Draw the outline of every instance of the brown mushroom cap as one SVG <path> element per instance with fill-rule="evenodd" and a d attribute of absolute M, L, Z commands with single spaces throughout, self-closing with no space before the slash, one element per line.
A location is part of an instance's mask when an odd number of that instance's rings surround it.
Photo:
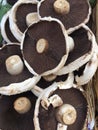
<path fill-rule="evenodd" d="M 91 15 L 91 10 L 88 0 L 68 0 L 70 7 L 70 9 L 68 13 L 66 14 L 67 13 L 61 14 L 57 13 L 54 8 L 54 2 L 57 0 L 41 0 L 43 1 L 39 2 L 39 4 L 38 8 L 40 17 L 42 17 L 42 18 L 51 16 L 51 17 L 59 19 L 63 23 L 65 27 L 69 32 L 69 33 L 75 30 L 76 28 L 77 30 L 77 26 L 79 29 L 79 25 L 80 27 L 82 23 L 87 23 L 89 19 L 90 13 Z"/>
<path fill-rule="evenodd" d="M 10 11 L 8 11 L 3 17 L 0 24 L 1 24 L 1 33 L 3 37 L 6 42 L 19 42 L 14 36 L 11 31 L 9 24 L 9 17 Z"/>
<path fill-rule="evenodd" d="M 35 103 L 37 98 L 34 96 L 32 92 L 29 91 L 21 94 L 20 94 L 12 96 L 1 96 L 0 99 L 0 109 L 1 107 L 0 112 L 0 129 L 5 130 L 14 130 L 12 129 L 17 130 L 34 130 L 33 118 Z M 31 103 L 31 107 L 29 111 L 23 114 L 19 114 L 14 108 L 14 104 L 15 100 L 16 100 L 21 97 L 25 97 L 29 99 Z"/>
<path fill-rule="evenodd" d="M 67 55 L 68 55 L 67 44 L 66 40 L 66 36 L 64 36 L 63 32 L 59 23 L 55 20 L 55 22 L 52 18 L 52 21 L 44 20 L 38 22 L 30 26 L 25 33 L 24 36 L 21 46 L 21 48 L 23 52 L 23 56 L 25 60 L 27 66 L 31 73 L 36 74 L 44 74 L 42 73 L 51 71 L 50 74 L 53 73 L 53 69 L 57 68 L 57 67 L 61 68 L 63 66 L 62 62 L 65 63 Z M 46 48 L 46 43 L 44 44 L 45 46 L 44 46 L 46 50 L 40 53 L 39 52 L 36 48 L 37 44 L 39 43 L 40 39 L 41 39 L 40 45 L 42 44 L 43 46 L 43 41 L 46 42 L 47 40 L 48 44 L 48 48 Z M 44 40 L 42 40 L 42 39 L 46 39 Z M 43 49 L 42 47 L 41 49 Z"/>
<path fill-rule="evenodd" d="M 19 42 L 14 36 L 11 31 L 9 25 L 9 20 L 8 18 L 5 24 L 5 31 L 7 36 L 11 43 L 12 42 Z"/>
<path fill-rule="evenodd" d="M 20 45 L 18 44 L 13 44 L 15 43 L 12 44 L 8 44 L 1 48 L 0 53 L 0 62 L 1 60 L 0 65 L 0 69 L 1 67 L 0 72 L 0 87 L 5 86 L 7 86 L 12 83 L 18 83 L 23 81 L 29 78 L 33 77 L 33 75 L 29 72 L 25 66 L 24 64 L 24 69 L 23 70 L 20 74 L 16 75 L 12 75 L 7 72 L 5 62 L 7 58 L 11 56 L 16 55 L 20 56 L 22 60 L 22 57 L 20 49 Z"/>
<path fill-rule="evenodd" d="M 26 3 L 22 4 L 17 8 L 16 16 L 17 22 L 16 23 L 18 27 L 21 31 L 22 32 L 24 32 L 25 31 L 27 27 L 26 22 L 26 15 L 33 12 L 37 12 L 37 5 L 35 4 L 33 5 L 32 3 L 24 4 Z"/>
<path fill-rule="evenodd" d="M 63 68 L 57 72 L 58 75 L 65 74 L 69 73 L 70 72 L 74 71 L 78 69 L 89 61 L 91 58 L 95 49 L 96 44 L 95 41 L 95 37 L 91 31 L 87 26 L 84 26 L 79 29 L 70 34 L 71 38 L 72 37 L 74 41 L 74 47 L 72 51 L 70 51 L 70 52 L 67 59 L 65 64 Z"/>
<path fill-rule="evenodd" d="M 52 91 L 48 98 L 56 94 L 57 95 L 62 99 L 63 103 L 64 104 L 68 104 L 72 105 L 75 109 L 77 113 L 77 117 L 75 122 L 72 124 L 67 126 L 69 127 L 66 129 L 71 130 L 81 130 L 83 129 L 86 118 L 88 107 L 87 109 L 87 104 L 88 104 L 86 99 L 81 91 L 75 88 L 71 88 L 69 89 L 57 89 L 54 91 Z M 46 130 L 46 129 L 48 130 L 53 129 L 51 130 L 56 130 L 57 128 L 58 121 L 57 121 L 55 116 L 56 112 L 56 111 L 58 107 L 54 108 L 51 103 L 50 106 L 49 105 L 48 110 L 45 110 L 40 103 L 39 110 L 39 115 L 38 113 L 40 128 L 42 130 Z"/>
<path fill-rule="evenodd" d="M 71 52 L 70 52 L 67 60 L 65 65 L 67 65 L 71 63 L 72 62 L 73 62 L 84 55 L 89 53 L 92 49 L 92 45 L 93 47 L 92 42 L 90 39 L 89 41 L 88 32 L 86 29 L 82 28 L 80 28 L 80 29 L 75 31 L 71 34 L 70 35 L 74 40 L 74 45 L 75 43 L 74 48 Z"/>
<path fill-rule="evenodd" d="M 22 0 L 18 1 L 17 1 L 12 8 L 11 11 L 9 18 L 10 23 L 10 27 L 13 34 L 20 42 L 22 38 L 21 38 L 24 32 L 27 28 L 28 26 L 26 22 L 26 16 L 31 13 L 36 13 L 37 11 L 37 5 L 38 1 L 36 0 L 32 0 L 34 1 L 28 0 L 29 1 L 25 0 L 21 1 Z"/>

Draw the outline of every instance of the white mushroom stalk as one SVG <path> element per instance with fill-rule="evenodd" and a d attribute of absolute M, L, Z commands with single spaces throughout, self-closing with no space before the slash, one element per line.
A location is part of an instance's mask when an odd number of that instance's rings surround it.
<path fill-rule="evenodd" d="M 66 125 L 70 125 L 74 123 L 76 121 L 77 115 L 76 109 L 71 105 L 69 104 L 64 104 L 62 105 L 56 109 L 56 117 L 57 121 L 61 123 Z"/>
<path fill-rule="evenodd" d="M 26 24 L 29 26 L 33 23 L 37 21 L 39 21 L 38 15 L 35 11 L 35 13 L 29 13 L 26 17 Z"/>
<path fill-rule="evenodd" d="M 52 104 L 54 108 L 55 108 L 62 105 L 63 103 L 63 99 L 62 101 L 61 97 L 56 94 L 52 96 L 50 96 L 48 100 L 49 100 L 50 104 Z"/>
<path fill-rule="evenodd" d="M 56 0 L 53 5 L 54 9 L 56 12 L 56 13 L 61 14 L 65 14 L 69 13 L 70 9 L 70 5 L 68 1 L 66 0 Z"/>
<path fill-rule="evenodd" d="M 39 54 L 44 53 L 46 50 L 47 52 L 47 50 L 49 46 L 49 44 L 47 40 L 43 38 L 42 38 L 38 40 L 36 45 L 36 49 Z"/>
<path fill-rule="evenodd" d="M 29 99 L 26 97 L 19 97 L 19 98 L 15 100 L 14 104 L 14 108 L 19 114 L 23 114 L 28 112 L 29 111 L 31 107 L 31 103 Z"/>
<path fill-rule="evenodd" d="M 43 101 L 42 99 L 41 104 L 44 109 L 48 110 L 49 105 L 52 104 L 54 108 L 61 106 L 63 103 L 62 99 L 56 94 L 52 96 L 51 96 L 48 98 L 43 98 Z"/>
<path fill-rule="evenodd" d="M 71 52 L 74 48 L 75 44 L 74 46 L 74 39 L 73 38 L 69 36 L 68 40 L 69 38 L 69 51 Z"/>
<path fill-rule="evenodd" d="M 56 79 L 57 75 L 51 74 L 52 75 L 43 76 L 43 77 L 46 81 L 50 82 Z"/>
<path fill-rule="evenodd" d="M 58 72 L 58 70 L 59 70 L 63 67 L 68 57 L 69 51 L 71 51 L 74 47 L 74 42 L 72 38 L 68 36 L 68 35 L 63 24 L 62 24 L 60 20 L 53 18 L 50 17 L 49 19 L 47 18 L 39 19 L 42 21 L 47 21 L 51 22 L 54 21 L 58 23 L 59 24 L 60 24 L 61 29 L 65 38 L 66 46 L 66 54 L 63 56 L 62 57 L 60 62 L 56 67 L 52 69 L 42 73 L 41 76 L 47 76 L 52 74 L 56 75 L 54 74 Z M 42 38 L 37 41 L 36 49 L 39 54 L 40 54 L 47 50 L 49 45 L 48 41 L 47 40 L 47 39 Z M 26 60 L 24 56 L 23 59 L 24 57 L 24 62 L 29 71 L 33 74 L 37 76 L 38 75 L 40 74 L 37 74 L 34 70 Z M 23 51 L 24 40 L 26 35 L 26 30 L 25 33 L 24 32 L 23 37 L 21 43 L 21 50 Z M 37 24 L 39 21 L 36 21 Z M 33 25 L 36 23 L 31 24 Z"/>
<path fill-rule="evenodd" d="M 13 75 L 17 75 L 21 73 L 23 71 L 24 67 L 24 65 L 22 59 L 17 55 L 13 55 L 9 57 L 8 57 L 5 62 L 6 68 L 9 74 Z"/>

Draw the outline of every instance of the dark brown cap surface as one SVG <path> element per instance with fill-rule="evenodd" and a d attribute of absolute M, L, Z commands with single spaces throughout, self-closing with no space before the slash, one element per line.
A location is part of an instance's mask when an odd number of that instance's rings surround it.
<path fill-rule="evenodd" d="M 10 44 L 8 45 L 7 45 L 0 50 L 0 69 L 1 67 L 0 72 L 0 86 L 3 87 L 1 86 L 6 86 L 12 83 L 16 83 L 21 82 L 31 77 L 33 77 L 33 75 L 29 72 L 25 66 L 24 64 L 24 69 L 23 70 L 20 74 L 16 75 L 12 75 L 7 72 L 5 62 L 7 58 L 11 56 L 16 55 L 20 56 L 21 60 L 22 58 L 21 51 L 20 50 L 20 46 L 17 44 Z"/>
<path fill-rule="evenodd" d="M 17 9 L 16 14 L 15 12 L 16 16 L 16 23 L 21 32 L 24 32 L 26 29 L 27 28 L 26 19 L 27 14 L 31 13 L 35 12 L 33 13 L 37 12 L 37 4 L 27 3 L 29 4 L 25 3 L 27 4 L 24 3 L 20 4 L 20 5 Z"/>
<path fill-rule="evenodd" d="M 74 48 L 69 54 L 68 58 L 66 62 L 66 65 L 71 64 L 69 63 L 73 62 L 84 55 L 89 54 L 90 51 L 91 53 L 92 47 L 92 43 L 89 39 L 88 35 L 88 31 L 83 28 L 79 28 L 81 29 L 75 31 L 71 34 L 69 35 L 73 38 L 74 42 Z"/>
<path fill-rule="evenodd" d="M 5 23 L 5 32 L 8 38 L 11 42 L 18 42 L 18 41 L 14 36 L 11 31 L 9 25 L 9 18 L 8 18 Z"/>
<path fill-rule="evenodd" d="M 64 35 L 60 26 L 61 25 L 54 21 L 48 22 L 50 21 L 41 21 L 29 27 L 25 34 L 25 37 L 24 37 L 22 49 L 23 49 L 23 54 L 24 58 L 31 67 L 37 74 L 41 74 L 47 71 L 54 69 L 60 63 L 63 56 L 66 55 L 66 43 Z M 36 48 L 37 42 L 40 40 L 38 39 L 42 39 L 42 38 L 46 39 L 48 42 L 48 49 L 42 53 L 39 53 Z"/>
<path fill-rule="evenodd" d="M 60 90 L 58 89 L 51 94 L 50 96 L 54 95 L 56 94 L 60 96 L 63 101 L 64 104 L 69 104 L 73 106 L 76 110 L 77 114 L 77 117 L 75 123 L 74 122 L 71 126 L 70 124 L 67 129 L 70 130 L 81 130 L 83 129 L 86 118 L 87 112 L 87 101 L 85 97 L 83 96 L 82 92 L 77 89 L 73 88 L 69 88 L 71 89 Z M 53 107 L 51 104 L 48 108 L 48 110 L 45 110 L 40 104 L 39 113 L 39 123 L 42 130 L 56 130 L 57 128 L 57 123 L 58 123 L 55 117 L 55 114 L 56 108 L 53 108 Z"/>
<path fill-rule="evenodd" d="M 20 94 L 12 96 L 1 96 L 0 99 L 0 129 L 5 130 L 34 130 L 33 117 L 35 103 L 37 98 L 32 94 L 34 93 L 27 91 L 29 92 L 27 92 Z M 25 97 L 29 99 L 31 103 L 31 108 L 28 112 L 23 114 L 19 114 L 14 108 L 14 104 L 15 100 L 18 100 L 16 99 L 21 97 Z"/>
<path fill-rule="evenodd" d="M 62 15 L 55 12 L 53 5 L 55 1 L 56 0 L 44 0 L 41 4 L 41 6 L 39 8 L 39 13 L 41 17 L 46 17 L 50 16 L 54 18 L 56 18 L 60 20 L 61 20 L 61 21 L 64 25 L 67 30 L 70 28 L 75 28 L 73 27 L 77 26 L 85 21 L 85 19 L 87 19 L 89 12 L 89 5 L 87 0 L 68 0 L 68 1 L 70 5 L 70 10 L 68 14 L 64 14 Z"/>

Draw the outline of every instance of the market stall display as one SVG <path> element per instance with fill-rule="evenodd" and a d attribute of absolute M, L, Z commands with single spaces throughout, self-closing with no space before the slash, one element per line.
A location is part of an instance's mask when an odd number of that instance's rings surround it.
<path fill-rule="evenodd" d="M 92 12 L 95 5 L 97 1 L 87 0 L 21 0 L 15 0 L 11 1 L 7 0 L 1 0 L 0 3 L 0 69 L 0 114 L 0 130 L 12 130 L 13 128 L 16 130 L 83 130 L 94 130 L 95 122 L 95 114 L 96 102 L 94 90 L 93 79 L 94 76 L 98 67 L 98 47 L 95 35 L 95 31 L 91 28 L 92 26 Z M 17 127 L 17 123 L 19 124 Z M 97 37 L 97 30 L 96 35 Z"/>

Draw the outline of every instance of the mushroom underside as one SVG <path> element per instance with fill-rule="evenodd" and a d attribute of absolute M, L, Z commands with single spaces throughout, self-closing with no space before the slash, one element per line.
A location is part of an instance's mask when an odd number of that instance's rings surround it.
<path fill-rule="evenodd" d="M 23 42 L 22 51 L 23 49 L 23 54 L 24 58 L 26 61 L 37 74 L 41 74 L 45 72 L 53 69 L 58 66 L 58 65 L 61 61 L 62 57 L 65 55 L 67 55 L 66 44 L 65 38 L 61 28 L 59 24 L 57 22 L 53 21 L 52 22 L 46 21 L 41 21 L 29 27 L 25 34 Z M 44 52 L 40 54 L 36 49 L 37 41 L 40 41 L 38 40 L 42 38 L 43 38 L 47 40 L 49 44 L 49 45 L 48 49 Z"/>
<path fill-rule="evenodd" d="M 75 123 L 71 124 L 73 125 L 68 125 L 68 128 L 66 129 L 71 130 L 81 130 L 83 129 L 86 118 L 87 112 L 87 101 L 86 99 L 80 91 L 74 88 L 70 88 L 72 89 L 62 90 L 57 89 L 57 90 L 53 92 L 51 96 L 55 94 L 59 95 L 62 99 L 64 104 L 69 104 L 73 106 L 74 106 L 74 109 L 75 107 L 77 113 L 77 117 Z M 39 116 L 39 120 L 40 128 L 43 130 L 51 130 L 49 129 L 55 130 L 57 129 L 57 125 L 58 123 L 55 116 L 56 108 L 53 108 L 53 107 L 51 104 L 48 108 L 48 110 L 45 110 L 41 105 L 40 103 L 38 118 Z"/>
<path fill-rule="evenodd" d="M 15 38 L 10 29 L 9 23 L 9 19 L 8 18 L 5 24 L 5 31 L 8 38 L 11 42 L 17 42 L 19 41 Z"/>
<path fill-rule="evenodd" d="M 61 20 L 61 21 L 64 25 L 67 30 L 71 28 L 73 28 L 86 21 L 87 23 L 88 19 L 87 21 L 88 17 L 88 15 L 90 15 L 89 9 L 90 7 L 87 0 L 78 0 L 80 1 L 74 0 L 75 1 L 71 0 L 68 1 L 70 5 L 70 10 L 68 14 L 62 14 L 64 15 L 56 13 L 54 9 L 53 5 L 55 1 L 56 0 L 50 0 L 52 1 L 48 0 L 45 0 L 41 2 L 39 8 L 39 13 L 42 18 L 45 17 L 52 16 L 50 17 L 56 18 L 60 20 Z"/>
<path fill-rule="evenodd" d="M 25 66 L 24 67 L 23 71 L 19 74 L 17 75 L 13 75 L 9 74 L 6 68 L 5 62 L 7 58 L 11 56 L 16 55 L 20 56 L 22 60 L 22 56 L 20 50 L 20 46 L 19 45 L 11 44 L 9 45 L 7 45 L 3 47 L 0 51 L 0 62 L 1 60 L 0 65 L 2 69 L 0 69 L 0 86 L 3 87 L 1 86 L 6 86 L 12 83 L 18 83 L 23 81 L 29 78 L 33 77 L 33 75 L 29 72 Z"/>
<path fill-rule="evenodd" d="M 30 129 L 34 130 L 34 126 L 32 117 L 33 117 L 34 112 L 34 108 L 35 104 L 37 98 L 31 93 L 33 92 L 28 91 L 28 92 L 12 96 L 1 96 L 0 99 L 0 108 L 1 106 L 0 113 L 0 129 L 5 130 L 32 130 Z M 27 113 L 21 114 L 17 112 L 14 108 L 14 104 L 15 100 L 18 100 L 16 99 L 20 97 L 27 97 L 31 102 L 31 108 Z"/>
<path fill-rule="evenodd" d="M 34 12 L 34 13 L 37 12 L 37 4 L 27 3 L 29 4 L 22 3 L 24 4 L 22 4 L 17 8 L 16 15 L 16 20 L 17 18 L 16 24 L 20 31 L 23 33 L 27 28 L 28 27 L 26 23 L 26 18 L 27 14 Z"/>
<path fill-rule="evenodd" d="M 74 44 L 75 44 L 73 49 L 69 54 L 68 58 L 65 64 L 65 66 L 71 63 L 72 62 L 73 62 L 84 55 L 86 55 L 90 53 L 92 49 L 92 45 L 93 47 L 92 43 L 93 44 L 91 40 L 89 40 L 88 35 L 88 31 L 86 29 L 82 28 L 80 28 L 80 29 L 75 31 L 71 34 L 70 35 L 74 40 Z"/>

